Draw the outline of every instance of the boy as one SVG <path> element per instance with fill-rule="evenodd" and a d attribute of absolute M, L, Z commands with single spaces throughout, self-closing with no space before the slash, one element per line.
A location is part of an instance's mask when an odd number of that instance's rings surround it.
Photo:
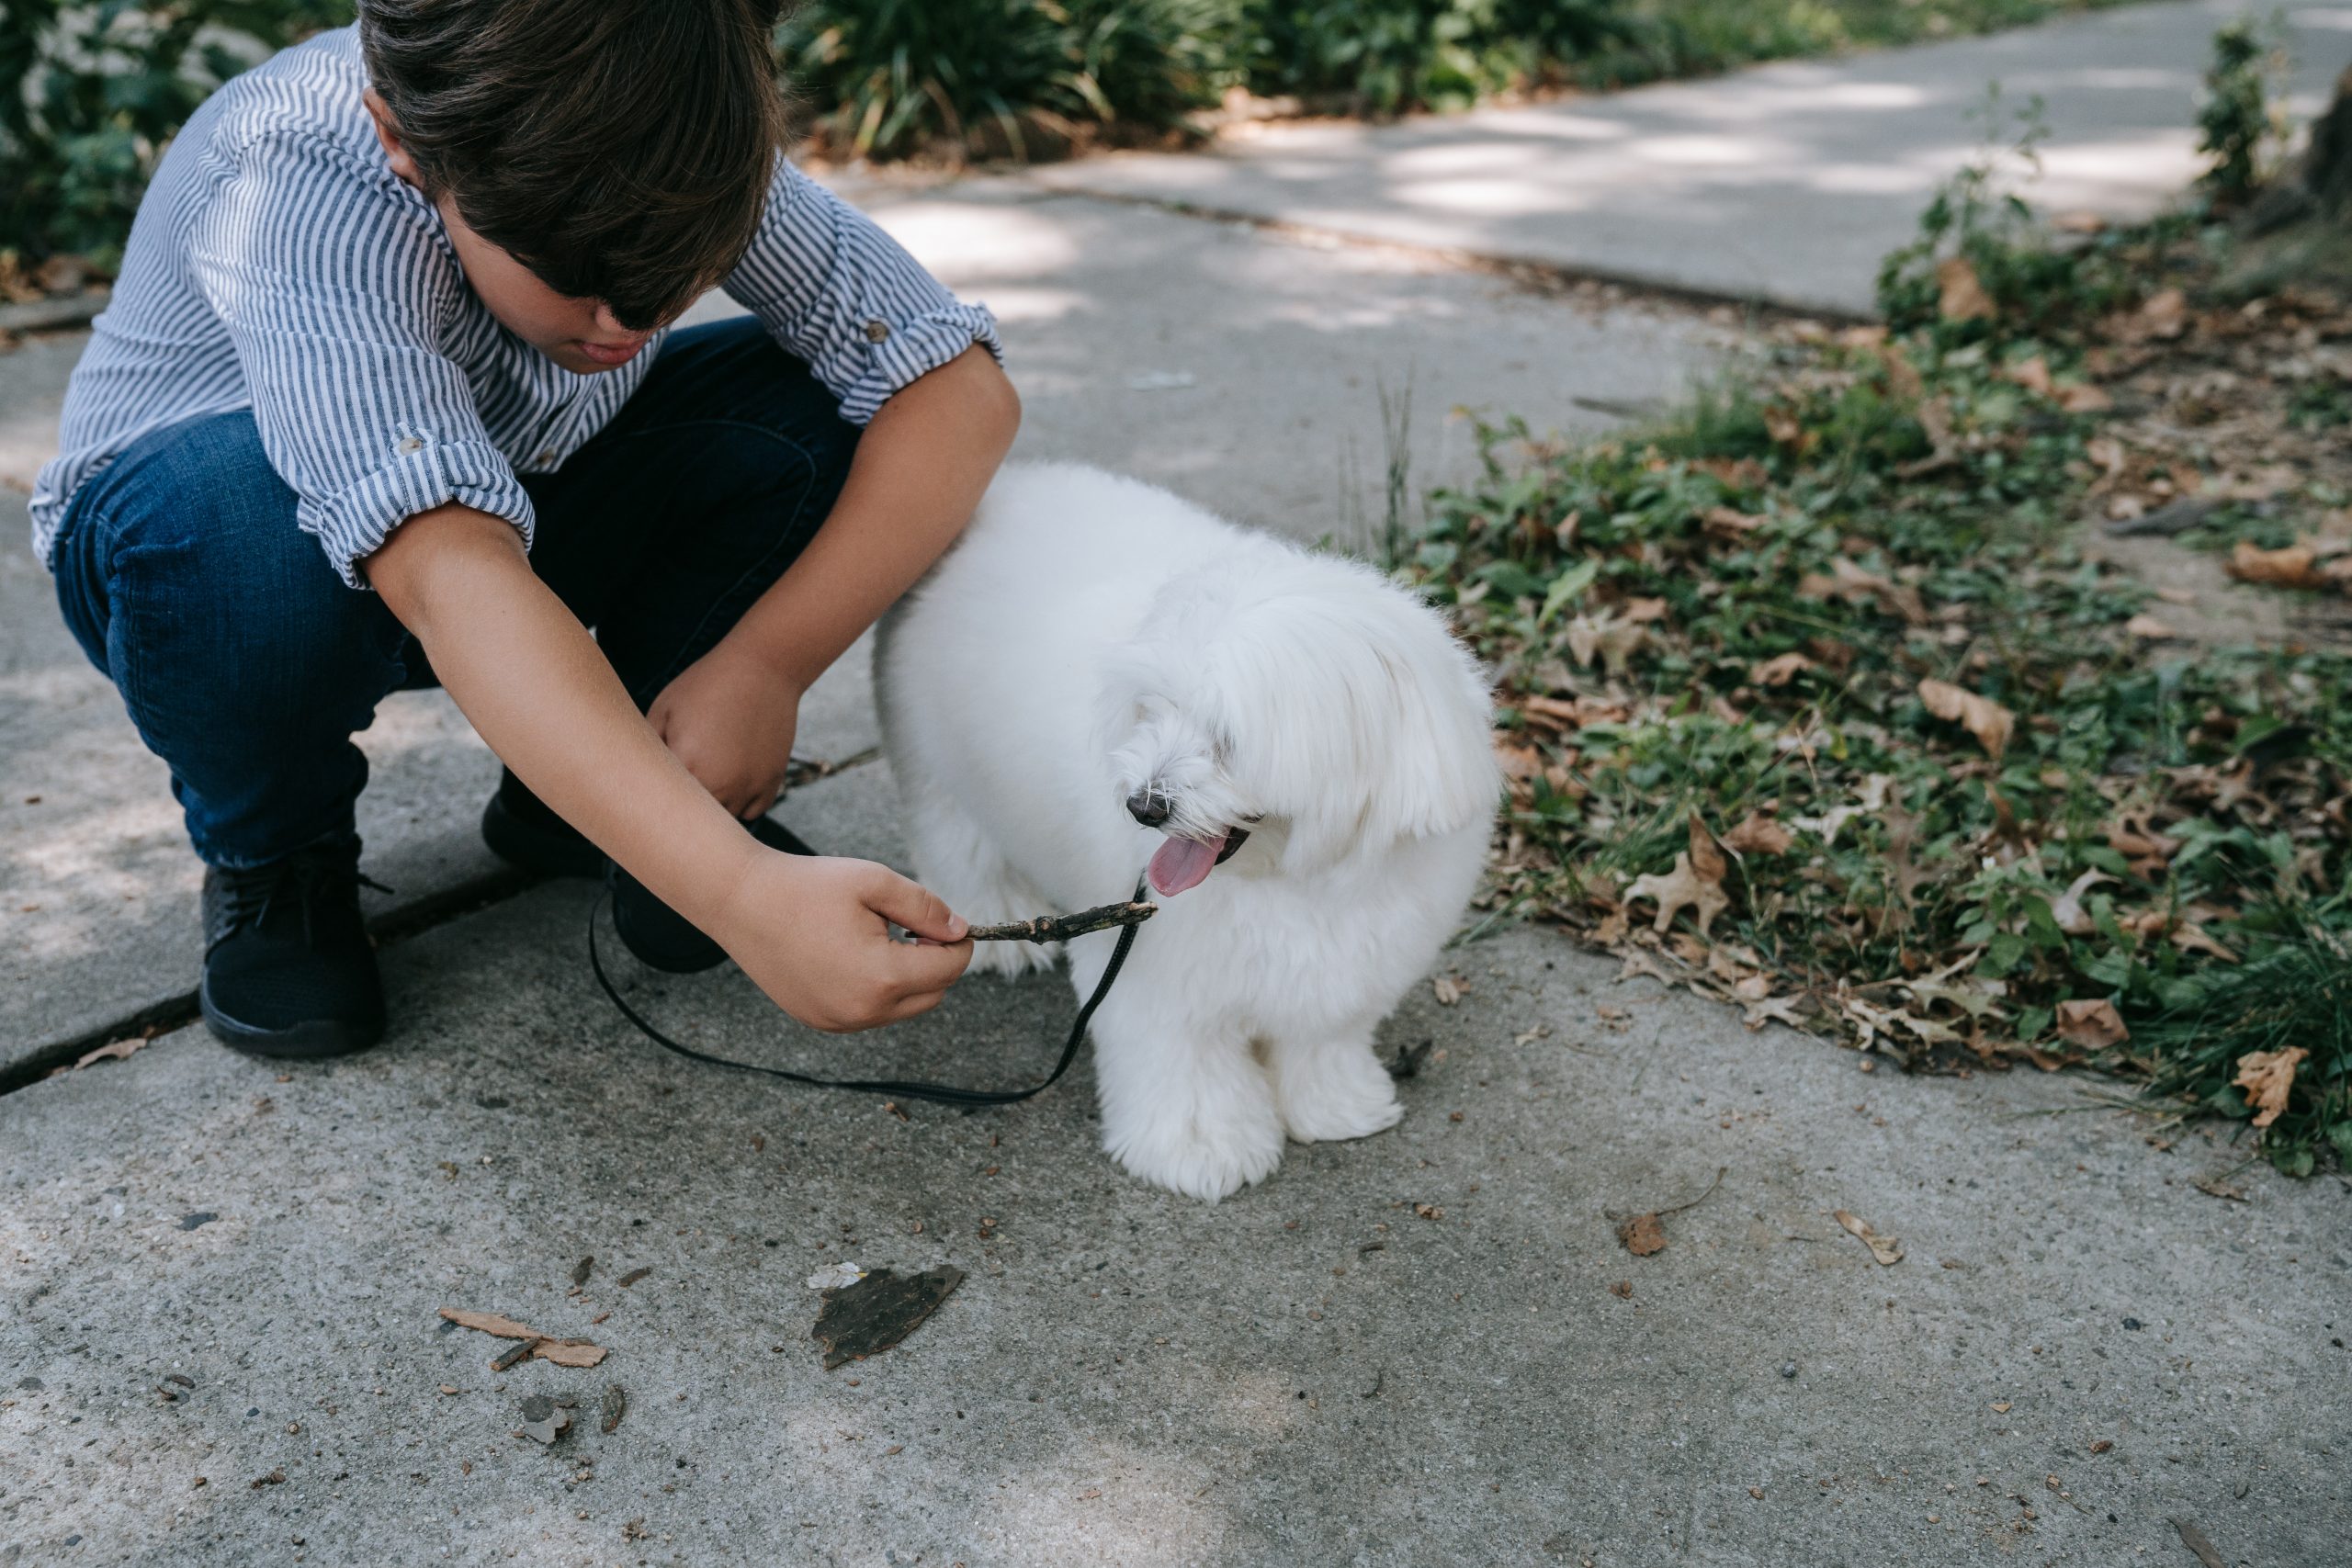
<path fill-rule="evenodd" d="M 509 769 L 483 819 L 492 848 L 545 874 L 588 873 L 612 859 L 622 934 L 647 962 L 693 969 L 731 955 L 786 1011 L 823 1030 L 858 1030 L 926 1010 L 969 961 L 964 922 L 922 888 L 876 864 L 784 855 L 756 837 L 787 769 L 799 694 L 953 541 L 1012 441 L 1019 414 L 986 310 L 959 304 L 879 231 L 783 162 L 764 0 L 359 0 L 357 27 L 317 37 L 225 85 L 187 122 L 141 205 L 115 293 L 70 386 L 61 456 L 41 471 L 31 512 L 65 616 L 87 654 L 116 682 L 146 744 L 166 760 L 205 873 L 203 1013 L 228 1043 L 263 1055 L 325 1056 L 366 1048 L 383 1032 L 382 994 L 358 908 L 355 803 L 367 765 L 350 739 L 389 691 L 439 682 Z M 670 334 L 664 324 L 718 283 L 755 318 Z"/>

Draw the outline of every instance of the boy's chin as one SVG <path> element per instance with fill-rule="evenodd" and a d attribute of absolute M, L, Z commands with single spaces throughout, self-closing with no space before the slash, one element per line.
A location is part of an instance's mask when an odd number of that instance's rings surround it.
<path fill-rule="evenodd" d="M 593 375 L 609 372 L 633 361 L 634 355 L 628 359 L 616 360 L 593 358 L 582 351 L 575 343 L 567 342 L 553 345 L 541 345 L 541 352 L 560 367 L 575 374 Z"/>

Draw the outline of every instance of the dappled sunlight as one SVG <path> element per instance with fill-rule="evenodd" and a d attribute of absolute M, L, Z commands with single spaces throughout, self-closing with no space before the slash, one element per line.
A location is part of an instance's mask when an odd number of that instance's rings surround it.
<path fill-rule="evenodd" d="M 2186 30 L 2175 7 L 2143 7 L 1847 62 L 1789 62 L 1717 78 L 1368 127 L 1269 124 L 1230 138 L 1211 154 L 1089 160 L 1035 175 L 1053 188 L 1170 199 L 1417 245 L 1464 250 L 1855 313 L 1870 310 L 1878 258 L 1912 238 L 1922 197 L 1983 150 L 1987 85 L 2002 86 L 1995 142 L 2015 139 L 2014 114 L 2038 96 L 2050 133 L 2045 176 L 2027 192 L 2041 205 L 2131 217 L 2151 212 L 2194 173 L 2192 118 L 2211 28 L 2233 11 L 2220 4 L 2196 8 Z M 2352 9 L 2335 5 L 2290 13 L 2301 37 L 2290 100 L 2304 115 L 2323 105 Z"/>
<path fill-rule="evenodd" d="M 1088 297 L 1077 290 L 1012 283 L 977 280 L 964 286 L 995 314 L 1001 324 L 1028 325 L 1052 322 L 1091 306 Z"/>
<path fill-rule="evenodd" d="M 952 242 L 959 276 L 976 287 L 999 277 L 1012 281 L 1023 280 L 1067 266 L 1076 258 L 1068 240 L 1035 203 L 989 204 L 917 199 L 893 203 L 877 209 L 876 216 L 900 242 L 920 255 Z"/>

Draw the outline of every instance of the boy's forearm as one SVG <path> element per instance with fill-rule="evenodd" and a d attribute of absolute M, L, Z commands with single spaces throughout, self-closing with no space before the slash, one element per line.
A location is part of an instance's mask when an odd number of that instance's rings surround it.
<path fill-rule="evenodd" d="M 714 910 L 734 886 L 757 845 L 669 751 L 644 719 L 582 625 L 533 572 L 514 528 L 499 518 L 455 503 L 410 518 L 365 564 L 370 583 L 423 646 L 444 687 L 491 748 L 546 803 L 671 906 L 692 919 Z"/>
<path fill-rule="evenodd" d="M 864 434 L 844 486 L 826 523 L 791 568 L 744 615 L 724 641 L 754 652 L 786 682 L 805 690 L 954 542 L 1011 446 L 1020 420 L 1017 394 L 986 349 L 977 346 L 899 391 L 876 415 Z"/>

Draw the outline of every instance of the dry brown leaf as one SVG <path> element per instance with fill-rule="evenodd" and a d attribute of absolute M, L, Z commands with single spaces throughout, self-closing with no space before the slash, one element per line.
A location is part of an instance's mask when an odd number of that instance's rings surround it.
<path fill-rule="evenodd" d="M 547 1337 L 541 1332 L 500 1314 L 475 1312 L 444 1307 L 439 1312 L 440 1316 L 460 1326 L 486 1333 L 502 1338 L 532 1340 Z"/>
<path fill-rule="evenodd" d="M 1541 777 L 1545 767 L 1541 753 L 1534 746 L 1510 742 L 1498 737 L 1493 749 L 1501 771 L 1507 779 L 1522 782 Z"/>
<path fill-rule="evenodd" d="M 1939 291 L 1939 313 L 1944 320 L 1957 321 L 1988 319 L 1997 313 L 1995 302 L 1984 288 L 1972 264 L 1965 257 L 1954 255 L 1939 262 L 1935 274 Z"/>
<path fill-rule="evenodd" d="M 1787 852 L 1794 842 L 1793 836 L 1788 829 L 1770 818 L 1752 812 L 1722 837 L 1723 847 L 1737 853 L 1773 855 Z"/>
<path fill-rule="evenodd" d="M 1601 658 L 1605 670 L 1611 675 L 1623 675 L 1631 655 L 1646 640 L 1647 631 L 1642 623 L 1606 616 L 1577 615 L 1564 630 L 1570 653 L 1581 668 L 1589 668 L 1596 655 Z"/>
<path fill-rule="evenodd" d="M 99 1046 L 80 1056 L 73 1065 L 76 1071 L 102 1060 L 124 1060 L 152 1042 L 148 1036 L 140 1035 L 115 1041 Z"/>
<path fill-rule="evenodd" d="M 2067 383 L 2057 388 L 2054 396 L 2061 408 L 2071 413 L 2095 413 L 2111 411 L 2115 405 L 2112 397 L 2099 387 L 2086 383 Z"/>
<path fill-rule="evenodd" d="M 586 1340 L 555 1338 L 503 1315 L 445 1307 L 439 1310 L 442 1317 L 463 1327 L 483 1332 L 502 1338 L 527 1342 L 528 1349 L 508 1352 L 514 1357 L 537 1357 L 565 1367 L 590 1368 L 600 1364 L 609 1351 Z"/>
<path fill-rule="evenodd" d="M 2132 330 L 2136 334 L 2165 340 L 2180 337 L 2187 326 L 2187 298 L 2182 288 L 2169 288 L 2153 294 L 2143 302 L 2134 317 Z"/>
<path fill-rule="evenodd" d="M 1779 1022 L 1790 1028 L 1803 1030 L 1805 1026 L 1805 1019 L 1798 1010 L 1796 1000 L 1787 998 L 1770 998 L 1748 1003 L 1744 1011 L 1742 1021 L 1745 1027 L 1752 1032 L 1759 1031 L 1769 1022 Z"/>
<path fill-rule="evenodd" d="M 2031 392 L 2043 397 L 2051 396 L 2054 388 L 2047 359 L 2038 355 L 2022 362 L 2007 367 L 2002 373 L 2005 378 Z"/>
<path fill-rule="evenodd" d="M 1993 760 L 2001 759 L 2014 729 L 2015 716 L 2009 709 L 1987 698 L 1940 680 L 1924 679 L 1918 683 L 1917 694 L 1932 716 L 1963 725 Z"/>
<path fill-rule="evenodd" d="M 2105 998 L 2078 998 L 2060 1001 L 2056 1007 L 2056 1028 L 2061 1040 L 2084 1050 L 2099 1050 L 2129 1040 L 2130 1034 L 2112 1002 Z"/>
<path fill-rule="evenodd" d="M 2237 1059 L 2238 1072 L 2233 1083 L 2245 1091 L 2249 1106 L 2256 1113 L 2251 1125 L 2259 1130 L 2270 1126 L 2286 1110 L 2299 1065 L 2310 1055 L 2304 1047 L 2292 1047 L 2278 1051 L 2247 1053 Z"/>
<path fill-rule="evenodd" d="M 2264 550 L 2243 539 L 2235 544 L 2225 568 L 2231 576 L 2241 581 L 2305 590 L 2324 590 L 2333 585 L 2330 577 L 2320 570 L 2317 552 L 2308 544 L 2299 544 L 2274 550 Z"/>
<path fill-rule="evenodd" d="M 1689 848 L 1679 854 L 1670 872 L 1664 875 L 1645 874 L 1626 888 L 1624 899 L 1652 898 L 1658 906 L 1652 931 L 1665 934 L 1679 909 L 1690 908 L 1698 931 L 1704 936 L 1713 919 L 1729 907 L 1730 900 L 1721 886 L 1728 868 L 1721 850 L 1695 811 L 1689 820 Z"/>
<path fill-rule="evenodd" d="M 1702 519 L 1703 531 L 1708 535 L 1726 542 L 1737 543 L 1768 520 L 1763 516 L 1746 513 L 1727 505 L 1715 505 L 1703 513 Z"/>
<path fill-rule="evenodd" d="M 1443 975 L 1432 976 L 1431 985 L 1434 997 L 1440 1005 L 1450 1007 L 1457 1004 L 1468 987 L 1453 976 Z"/>
<path fill-rule="evenodd" d="M 1900 1261 L 1905 1255 L 1898 1238 L 1880 1235 L 1867 1223 L 1847 1211 L 1838 1210 L 1832 1214 L 1840 1225 L 1866 1244 L 1877 1263 L 1883 1266 L 1890 1266 Z"/>
<path fill-rule="evenodd" d="M 1633 1293 L 1633 1287 L 1630 1280 L 1622 1280 L 1611 1283 L 1608 1288 L 1611 1293 L 1621 1299 L 1630 1299 Z"/>
<path fill-rule="evenodd" d="M 2168 625 L 2154 615 L 2143 613 L 2132 616 L 2125 624 L 2125 629 L 2129 635 L 2150 640 L 2168 640 L 2177 637 L 2179 634 Z"/>
<path fill-rule="evenodd" d="M 2093 919 L 2082 904 L 2083 896 L 2094 886 L 2116 879 L 2102 871 L 2092 869 L 2081 874 L 2052 905 L 2052 915 L 2058 927 L 2067 934 L 2078 936 L 2091 934 L 2096 929 Z"/>
<path fill-rule="evenodd" d="M 2185 951 L 2200 952 L 2226 963 L 2234 964 L 2240 961 L 2237 953 L 2195 922 L 2183 918 L 2171 931 L 2170 939 L 2174 945 Z"/>
<path fill-rule="evenodd" d="M 1917 588 L 1870 573 L 1842 555 L 1833 559 L 1831 567 L 1837 587 L 1829 596 L 1858 602 L 1866 597 L 1878 601 L 1883 608 L 1915 626 L 1928 625 L 1930 618 Z"/>
<path fill-rule="evenodd" d="M 1660 1220 L 1656 1213 L 1645 1213 L 1630 1217 L 1618 1224 L 1616 1235 L 1630 1254 L 1638 1257 L 1650 1256 L 1665 1248 L 1667 1241 Z"/>
<path fill-rule="evenodd" d="M 1755 664 L 1749 669 L 1748 677 L 1754 683 L 1767 687 L 1776 688 L 1787 685 L 1800 674 L 1815 667 L 1814 660 L 1803 653 L 1791 651 Z"/>

